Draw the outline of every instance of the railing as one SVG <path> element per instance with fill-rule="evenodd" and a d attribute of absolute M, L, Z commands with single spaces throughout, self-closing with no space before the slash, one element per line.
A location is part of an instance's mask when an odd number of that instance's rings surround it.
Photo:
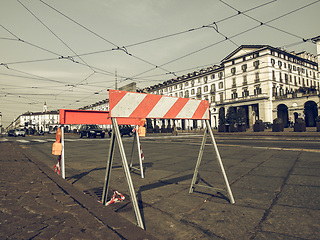
<path fill-rule="evenodd" d="M 222 102 L 216 103 L 219 104 L 226 104 L 239 102 L 248 101 L 256 100 L 261 99 L 265 99 L 269 97 L 269 95 L 265 93 L 261 94 L 255 95 L 251 95 L 242 97 L 238 97 L 234 99 L 226 99 Z"/>

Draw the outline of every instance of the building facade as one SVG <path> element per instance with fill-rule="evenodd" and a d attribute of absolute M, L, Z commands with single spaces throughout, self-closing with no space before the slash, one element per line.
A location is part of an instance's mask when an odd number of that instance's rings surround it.
<path fill-rule="evenodd" d="M 307 126 L 315 126 L 314 118 L 318 116 L 319 102 L 319 72 L 317 56 L 303 52 L 300 53 L 288 52 L 282 49 L 266 45 L 243 45 L 231 53 L 221 61 L 221 65 L 205 69 L 182 76 L 144 89 L 145 92 L 178 97 L 187 97 L 199 99 L 205 99 L 209 101 L 211 114 L 211 123 L 213 127 L 218 127 L 219 121 L 219 112 L 222 108 L 227 113 L 230 107 L 237 111 L 241 108 L 245 113 L 245 123 L 247 127 L 251 127 L 257 119 L 266 122 L 271 122 L 278 117 L 282 119 L 286 126 L 299 117 L 308 119 Z M 200 122 L 194 121 L 181 120 L 176 122 L 175 125 L 184 129 L 197 128 L 202 127 Z M 166 123 L 155 122 L 160 126 Z"/>
<path fill-rule="evenodd" d="M 22 128 L 26 130 L 27 134 L 34 134 L 38 132 L 52 132 L 56 131 L 56 130 L 59 125 L 59 112 L 57 111 L 46 111 L 42 112 L 27 112 L 19 116 L 7 127 L 7 131 L 11 129 L 13 129 Z"/>

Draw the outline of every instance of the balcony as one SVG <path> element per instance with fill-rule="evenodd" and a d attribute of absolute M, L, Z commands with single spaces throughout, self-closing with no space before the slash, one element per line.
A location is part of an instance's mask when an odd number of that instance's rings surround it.
<path fill-rule="evenodd" d="M 244 97 L 238 97 L 234 99 L 226 99 L 222 102 L 224 103 L 219 103 L 216 105 L 223 105 L 239 103 L 244 102 L 254 101 L 256 100 L 267 99 L 269 98 L 268 94 L 264 93 L 262 93 L 262 94 L 246 96 Z"/>

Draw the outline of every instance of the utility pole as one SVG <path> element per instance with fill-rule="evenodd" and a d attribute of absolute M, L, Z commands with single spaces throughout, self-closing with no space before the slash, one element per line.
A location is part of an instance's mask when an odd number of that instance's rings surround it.
<path fill-rule="evenodd" d="M 117 69 L 115 69 L 115 90 L 117 90 L 118 89 L 117 84 Z"/>
<path fill-rule="evenodd" d="M 318 37 L 315 37 L 311 39 L 313 43 L 314 42 L 317 46 L 317 53 L 318 61 L 319 63 L 320 49 L 320 36 L 316 36 Z"/>

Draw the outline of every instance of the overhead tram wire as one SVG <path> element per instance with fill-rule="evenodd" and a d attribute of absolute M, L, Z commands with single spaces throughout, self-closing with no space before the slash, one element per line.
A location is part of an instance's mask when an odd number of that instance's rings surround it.
<path fill-rule="evenodd" d="M 238 16 L 238 14 L 235 14 L 219 20 L 213 23 L 212 23 L 198 27 L 182 31 L 176 33 L 170 34 L 163 36 L 147 40 L 136 43 L 130 44 L 123 47 L 126 48 L 127 48 L 143 44 L 159 40 L 175 36 L 183 34 L 192 32 L 193 31 L 203 29 L 207 27 L 230 19 L 234 17 Z M 254 7 L 243 11 L 243 13 L 252 11 L 272 3 L 277 1 L 279 0 L 272 0 L 268 2 Z M 112 51 L 116 49 L 106 49 L 108 50 L 103 50 L 92 52 L 87 53 L 79 54 L 79 56 L 83 56 L 97 54 Z M 56 11 L 58 11 L 57 10 L 53 8 L 50 5 L 50 7 Z M 76 23 L 78 23 L 71 19 L 70 20 Z M 99 34 L 98 37 L 102 38 L 103 39 Z M 64 15 L 63 13 L 60 14 Z M 90 31 L 89 29 L 86 30 Z M 117 47 L 119 46 L 114 45 Z M 96 35 L 94 32 L 93 33 Z"/>
<path fill-rule="evenodd" d="M 53 7 L 42 0 L 38 0 L 50 8 L 57 12 L 71 21 L 85 29 L 93 34 L 98 37 L 102 39 L 115 46 L 116 48 L 111 50 L 120 50 L 125 49 L 125 53 L 138 59 L 155 67 L 154 69 L 148 70 L 142 73 L 143 74 L 150 71 L 154 70 L 158 68 L 163 70 L 169 73 L 173 73 L 175 76 L 174 72 L 170 71 L 167 70 L 162 67 L 164 65 L 157 65 L 145 60 L 128 53 L 126 50 L 127 47 L 138 45 L 139 44 L 128 45 L 121 48 L 114 43 L 106 39 L 100 35 L 94 32 L 83 25 L 74 20 Z M 195 30 L 197 30 L 208 26 L 203 26 L 195 29 L 192 29 L 175 34 L 173 34 L 158 38 L 154 39 L 155 40 L 157 40 L 171 36 L 177 35 Z M 266 3 L 257 6 L 247 10 L 245 12 L 251 11 L 267 5 L 276 1 L 277 0 L 273 0 Z M 236 13 L 235 15 L 225 18 L 217 22 L 221 22 L 236 16 L 238 15 Z M 145 43 L 153 40 L 150 40 L 139 43 L 140 44 Z"/>
<path fill-rule="evenodd" d="M 6 63 L 2 63 L 2 65 L 8 65 L 17 64 L 30 63 L 34 62 L 47 61 L 63 59 L 68 59 L 68 57 L 61 58 L 61 57 L 63 54 L 56 53 L 52 51 L 39 46 L 24 40 L 20 38 L 13 33 L 2 25 L 0 23 L 0 26 L 17 39 L 13 39 L 16 40 L 42 50 L 53 54 L 57 56 L 58 56 L 58 58 L 46 59 L 30 60 L 15 62 Z M 113 75 L 114 73 L 98 68 L 91 66 L 95 71 L 100 74 L 105 74 L 109 76 Z M 78 62 L 73 62 L 82 65 L 87 66 L 86 64 Z M 112 51 L 111 49 L 108 51 Z M 82 54 L 84 55 L 86 55 L 87 54 Z M 75 55 L 76 56 L 71 56 L 73 57 L 77 56 Z M 80 57 L 81 55 L 81 54 L 79 55 Z M 96 71 L 101 71 L 99 72 Z"/>
<path fill-rule="evenodd" d="M 1 24 L 0 25 L 1 27 L 17 39 L 12 39 L 18 41 L 31 46 L 42 50 L 48 52 L 57 56 L 61 56 L 61 55 L 52 51 L 41 47 L 31 43 L 22 39 L 17 36 L 12 32 L 5 27 Z"/>
<path fill-rule="evenodd" d="M 257 22 L 261 24 L 274 29 L 278 31 L 282 32 L 300 39 L 304 39 L 300 36 L 297 36 L 297 35 L 270 25 L 269 24 L 269 23 L 277 20 L 284 17 L 294 13 L 305 8 L 317 3 L 320 2 L 320 0 L 318 0 L 303 6 L 287 13 L 275 18 L 270 20 L 263 23 L 263 22 L 245 13 L 240 11 L 236 8 L 234 7 L 222 0 L 218 0 L 222 3 L 235 11 L 237 11 L 239 15 L 240 14 L 241 14 L 251 19 L 252 20 Z"/>
<path fill-rule="evenodd" d="M 161 67 L 177 61 L 194 54 L 209 48 L 219 44 L 228 40 L 244 34 L 260 27 L 268 23 L 272 22 L 281 18 L 287 16 L 296 12 L 312 5 L 316 3 L 320 2 L 320 0 L 314 1 L 316 2 L 311 3 L 299 8 L 277 17 L 270 20 L 264 23 L 259 22 L 260 24 L 256 26 L 255 26 L 229 37 L 228 38 L 214 43 L 192 52 L 177 58 L 161 65 L 160 64 Z M 150 69 L 139 74 L 134 75 L 132 78 L 139 76 L 148 72 L 152 71 L 154 69 Z"/>
<path fill-rule="evenodd" d="M 127 51 L 125 46 L 121 47 L 107 39 L 98 34 L 81 24 L 71 18 L 55 8 L 50 5 L 42 0 L 39 0 L 39 1 L 66 18 L 79 26 L 84 29 L 88 31 L 94 35 L 107 42 L 115 47 L 111 50 L 121 50 L 128 55 L 133 57 L 148 64 L 155 66 L 155 67 L 164 70 L 162 71 L 172 72 L 170 71 L 169 71 L 156 64 L 154 64 L 148 61 L 136 56 L 132 54 Z M 16 0 L 18 1 L 20 0 Z"/>
<path fill-rule="evenodd" d="M 17 0 L 31 15 L 35 18 L 50 32 L 62 43 L 74 54 L 83 62 L 85 63 L 87 67 L 89 67 L 94 73 L 94 70 L 87 64 L 85 60 L 84 60 L 79 56 L 77 54 L 71 47 L 67 44 L 56 34 L 42 21 L 28 8 L 19 0 Z"/>
<path fill-rule="evenodd" d="M 208 26 L 213 25 L 215 24 L 213 23 L 209 23 L 211 24 L 200 26 L 202 27 L 198 27 L 190 29 L 175 33 L 163 36 L 148 40 L 132 44 L 124 46 L 127 48 L 155 41 L 183 34 L 198 30 L 203 29 Z M 268 2 L 243 11 L 244 12 L 249 12 L 265 6 L 272 3 L 278 1 L 276 0 L 272 0 Z M 214 23 L 219 23 L 230 19 L 234 17 L 238 16 L 238 14 L 235 14 L 219 20 Z"/>

